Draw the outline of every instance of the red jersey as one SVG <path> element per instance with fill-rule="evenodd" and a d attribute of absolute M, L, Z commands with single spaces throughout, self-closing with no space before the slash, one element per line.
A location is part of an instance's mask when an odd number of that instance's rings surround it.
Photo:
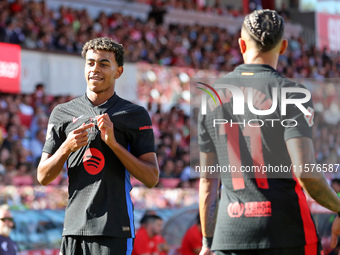
<path fill-rule="evenodd" d="M 142 227 L 137 231 L 135 240 L 134 241 L 134 247 L 132 253 L 132 255 L 149 254 L 157 253 L 158 252 L 156 243 L 154 237 L 149 237 L 149 236 L 145 228 L 143 227 Z"/>
<path fill-rule="evenodd" d="M 182 240 L 181 250 L 181 254 L 186 255 L 195 255 L 195 253 L 193 251 L 202 247 L 202 234 L 198 226 L 195 224 L 188 229 L 184 236 Z"/>

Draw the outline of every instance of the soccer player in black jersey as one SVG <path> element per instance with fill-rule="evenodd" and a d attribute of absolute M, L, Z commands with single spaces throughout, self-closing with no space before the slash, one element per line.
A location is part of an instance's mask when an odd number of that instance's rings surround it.
<path fill-rule="evenodd" d="M 49 119 L 47 135 L 38 169 L 38 179 L 41 184 L 47 185 L 58 176 L 66 162 L 68 170 L 69 182 L 69 197 L 65 215 L 61 253 L 65 255 L 74 254 L 131 254 L 133 242 L 135 235 L 133 213 L 133 207 L 130 195 L 131 186 L 130 179 L 130 174 L 150 188 L 157 184 L 159 171 L 155 153 L 154 138 L 150 117 L 145 109 L 121 98 L 114 91 L 116 80 L 123 74 L 124 51 L 123 46 L 110 38 L 104 37 L 88 41 L 83 48 L 82 55 L 85 59 L 85 78 L 87 82 L 86 93 L 82 96 L 63 104 L 57 105 L 53 110 Z"/>
<path fill-rule="evenodd" d="M 200 211 L 203 236 L 203 247 L 199 255 L 211 254 L 214 250 L 216 255 L 314 255 L 321 254 L 321 248 L 315 225 L 308 207 L 303 189 L 320 204 L 335 212 L 340 212 L 340 200 L 325 179 L 323 173 L 316 171 L 312 172 L 311 164 L 315 164 L 312 136 L 313 116 L 314 111 L 312 101 L 298 91 L 308 94 L 303 86 L 287 79 L 278 73 L 276 69 L 279 57 L 287 47 L 287 41 L 283 39 L 284 21 L 274 10 L 258 10 L 245 17 L 239 41 L 239 46 L 245 62 L 217 83 L 228 85 L 229 90 L 216 86 L 217 92 L 221 100 L 221 104 L 209 104 L 205 111 L 200 114 L 198 131 L 200 150 L 200 167 L 214 166 L 227 167 L 233 166 L 237 170 L 224 173 L 219 178 L 209 178 L 209 173 L 203 171 L 199 189 Z M 333 223 L 331 245 L 335 247 L 340 231 L 340 220 L 338 216 Z M 282 172 L 277 175 L 264 171 L 263 166 L 281 167 Z M 262 167 L 260 172 L 240 171 L 246 167 L 254 167 Z M 222 183 L 220 202 L 218 193 L 220 178 Z M 248 105 L 242 99 L 241 93 L 247 94 Z M 288 169 L 292 165 L 292 170 L 283 172 L 283 169 Z M 300 105 L 297 101 L 305 100 Z M 266 110 L 268 114 L 261 114 Z M 239 106 L 236 110 L 234 104 Z M 235 109 L 238 113 L 234 114 Z"/>

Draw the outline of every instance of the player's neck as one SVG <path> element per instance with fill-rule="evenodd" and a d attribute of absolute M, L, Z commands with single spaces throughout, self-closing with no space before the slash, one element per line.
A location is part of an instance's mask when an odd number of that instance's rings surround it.
<path fill-rule="evenodd" d="M 272 52 L 264 53 L 263 53 L 256 51 L 252 51 L 254 52 L 248 52 L 247 54 L 243 54 L 244 62 L 246 64 L 266 64 L 274 68 L 275 69 L 277 68 L 277 64 L 279 56 L 279 54 L 276 54 Z"/>
<path fill-rule="evenodd" d="M 100 93 L 95 93 L 89 90 L 87 90 L 86 94 L 89 99 L 93 105 L 97 106 L 102 104 L 104 103 L 113 96 L 115 92 L 113 91 L 107 91 Z"/>

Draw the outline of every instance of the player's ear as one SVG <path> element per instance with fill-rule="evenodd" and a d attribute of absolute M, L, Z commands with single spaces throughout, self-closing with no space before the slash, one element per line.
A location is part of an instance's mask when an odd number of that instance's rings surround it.
<path fill-rule="evenodd" d="M 279 54 L 282 55 L 283 55 L 288 46 L 288 41 L 285 39 L 283 39 L 281 43 L 281 46 Z"/>
<path fill-rule="evenodd" d="M 115 76 L 115 79 L 118 79 L 122 74 L 124 70 L 123 66 L 119 66 L 117 69 L 117 72 Z"/>
<path fill-rule="evenodd" d="M 243 55 L 245 53 L 247 46 L 246 48 L 246 43 L 245 42 L 241 37 L 240 39 L 239 37 L 238 42 L 240 49 L 240 51 Z"/>

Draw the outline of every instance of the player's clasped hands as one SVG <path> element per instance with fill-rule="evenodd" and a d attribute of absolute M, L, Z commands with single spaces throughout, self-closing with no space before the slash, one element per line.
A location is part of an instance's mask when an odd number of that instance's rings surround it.
<path fill-rule="evenodd" d="M 88 132 L 87 130 L 95 125 L 96 124 L 92 123 L 87 124 L 83 123 L 81 126 L 71 132 L 68 136 L 65 142 L 66 142 L 68 149 L 72 152 L 73 152 L 84 146 L 88 144 Z"/>
<path fill-rule="evenodd" d="M 96 116 L 97 122 L 98 127 L 101 132 L 101 139 L 107 144 L 111 143 L 111 142 L 115 143 L 116 141 L 114 135 L 114 127 L 112 122 L 108 114 L 106 113 L 103 114 L 98 116 Z"/>

